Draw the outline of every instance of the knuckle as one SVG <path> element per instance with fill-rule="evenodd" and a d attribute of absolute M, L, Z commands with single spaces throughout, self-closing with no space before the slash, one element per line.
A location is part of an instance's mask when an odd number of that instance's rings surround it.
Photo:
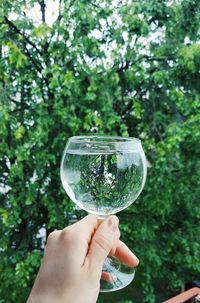
<path fill-rule="evenodd" d="M 66 228 L 62 230 L 60 236 L 60 240 L 65 243 L 67 243 L 72 242 L 70 241 L 74 238 L 72 234 L 72 233 L 69 228 Z"/>
<path fill-rule="evenodd" d="M 48 244 L 56 240 L 58 236 L 59 231 L 55 231 L 51 232 L 48 236 L 47 240 L 47 244 Z"/>

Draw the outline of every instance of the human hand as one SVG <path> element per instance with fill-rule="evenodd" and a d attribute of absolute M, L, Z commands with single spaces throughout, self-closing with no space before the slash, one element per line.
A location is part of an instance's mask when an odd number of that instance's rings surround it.
<path fill-rule="evenodd" d="M 95 215 L 88 215 L 80 221 L 60 231 L 55 231 L 50 234 L 48 238 L 43 260 L 32 290 L 27 303 L 95 303 L 98 296 L 103 264 L 108 255 L 114 255 L 128 265 L 134 267 L 138 265 L 139 261 L 124 243 L 119 240 L 120 234 L 118 226 L 118 218 L 112 215 L 100 224 Z"/>

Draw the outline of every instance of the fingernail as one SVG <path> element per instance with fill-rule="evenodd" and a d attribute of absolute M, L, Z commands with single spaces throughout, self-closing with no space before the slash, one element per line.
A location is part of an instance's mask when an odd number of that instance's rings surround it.
<path fill-rule="evenodd" d="M 115 232 L 118 227 L 119 221 L 117 217 L 115 216 L 111 216 L 113 217 L 109 217 L 108 222 L 109 223 L 107 223 L 109 228 L 114 232 Z"/>

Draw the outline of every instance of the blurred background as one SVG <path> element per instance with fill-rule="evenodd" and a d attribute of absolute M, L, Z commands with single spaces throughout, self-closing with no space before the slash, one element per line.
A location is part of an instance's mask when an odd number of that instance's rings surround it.
<path fill-rule="evenodd" d="M 181 291 L 189 281 L 200 280 L 200 85 L 200 0 L 97 0 L 93 1 L 85 0 L 38 0 L 2 0 L 0 7 L 0 282 L 0 303 L 22 303 L 26 301 L 39 266 L 47 235 L 55 229 L 61 229 L 84 216 L 84 212 L 74 208 L 74 204 L 68 198 L 61 185 L 59 170 L 62 153 L 68 138 L 73 135 L 112 135 L 137 137 L 141 139 L 149 163 L 148 176 L 144 190 L 136 202 L 119 214 L 121 232 L 123 239 L 141 260 L 137 270 L 135 280 L 124 290 L 108 294 L 100 294 L 98 302 L 141 303 L 149 303 L 160 302 Z"/>

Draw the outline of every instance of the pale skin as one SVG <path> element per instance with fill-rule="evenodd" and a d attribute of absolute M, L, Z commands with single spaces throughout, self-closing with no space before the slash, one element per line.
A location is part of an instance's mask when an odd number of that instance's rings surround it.
<path fill-rule="evenodd" d="M 105 279 L 109 279 L 106 274 L 102 274 L 103 263 L 108 255 L 114 255 L 129 266 L 134 267 L 138 265 L 139 260 L 120 239 L 120 234 L 118 226 L 120 220 L 115 216 L 111 216 L 100 223 L 98 219 L 95 215 L 88 215 L 80 221 L 62 230 L 56 231 L 50 234 L 48 238 L 44 256 L 36 279 L 27 303 L 95 303 L 98 297 L 101 278 Z"/>

